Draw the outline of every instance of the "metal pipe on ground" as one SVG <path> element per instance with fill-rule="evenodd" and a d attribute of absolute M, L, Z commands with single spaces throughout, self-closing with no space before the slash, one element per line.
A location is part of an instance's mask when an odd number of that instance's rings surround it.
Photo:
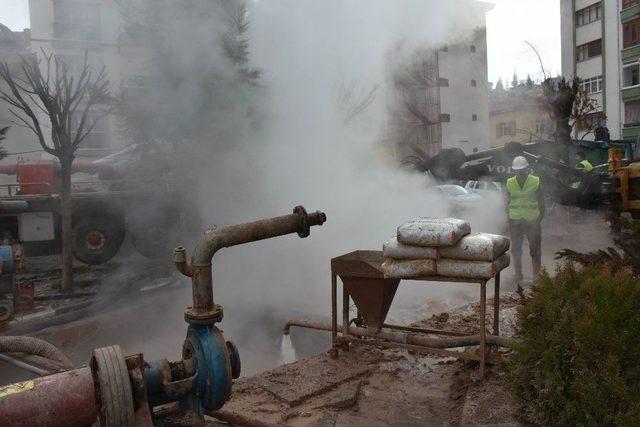
<path fill-rule="evenodd" d="M 98 417 L 98 407 L 91 368 L 86 367 L 0 387 L 0 425 L 10 427 L 48 426 L 53 427 L 60 426 L 69 427 L 94 425 Z"/>
<path fill-rule="evenodd" d="M 48 375 L 57 371 L 51 371 L 34 365 L 21 360 L 15 357 L 0 353 L 0 361 L 2 361 L 13 365 L 17 367 L 40 376 Z"/>
<path fill-rule="evenodd" d="M 0 353 L 22 353 L 40 356 L 46 359 L 62 363 L 67 368 L 73 368 L 73 363 L 58 348 L 47 342 L 38 338 L 22 336 L 0 336 Z"/>
<path fill-rule="evenodd" d="M 415 345 L 433 348 L 453 348 L 479 345 L 480 341 L 480 335 L 448 337 L 446 338 L 432 338 L 419 334 L 387 330 L 383 330 L 379 332 L 365 328 L 351 326 L 349 329 L 350 334 L 356 336 L 380 339 L 397 343 Z M 324 331 L 332 331 L 332 327 L 330 322 L 320 321 L 312 321 L 304 319 L 292 319 L 286 322 L 283 333 L 287 336 L 290 332 L 290 328 L 294 326 Z M 508 340 L 499 336 L 487 335 L 486 340 L 487 344 L 504 347 L 508 347 Z"/>

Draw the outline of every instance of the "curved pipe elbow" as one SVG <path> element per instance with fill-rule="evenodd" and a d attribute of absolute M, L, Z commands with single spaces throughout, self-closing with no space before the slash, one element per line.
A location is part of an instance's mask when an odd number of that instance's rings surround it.
<path fill-rule="evenodd" d="M 192 265 L 185 262 L 180 262 L 182 263 L 175 262 L 176 269 L 182 274 L 187 277 L 192 277 L 193 275 L 193 271 L 191 266 Z"/>
<path fill-rule="evenodd" d="M 186 249 L 181 246 L 174 249 L 174 256 L 173 258 L 176 269 L 182 274 L 188 277 L 193 277 L 193 270 L 191 265 L 187 262 L 186 257 Z"/>
<path fill-rule="evenodd" d="M 210 230 L 205 233 L 205 237 L 196 247 L 192 255 L 192 266 L 206 266 L 210 264 L 215 253 L 220 249 L 227 246 L 224 242 L 225 240 L 223 234 L 218 230 Z"/>

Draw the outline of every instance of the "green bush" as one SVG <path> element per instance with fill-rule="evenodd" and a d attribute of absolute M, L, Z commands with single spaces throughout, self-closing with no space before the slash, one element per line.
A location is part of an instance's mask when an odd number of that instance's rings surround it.
<path fill-rule="evenodd" d="M 507 362 L 509 381 L 528 421 L 540 424 L 583 425 L 640 425 L 640 280 L 626 270 L 612 271 L 610 267 L 592 266 L 579 269 L 570 264 L 559 266 L 554 278 L 544 273 L 539 285 L 520 310 L 512 357 Z"/>

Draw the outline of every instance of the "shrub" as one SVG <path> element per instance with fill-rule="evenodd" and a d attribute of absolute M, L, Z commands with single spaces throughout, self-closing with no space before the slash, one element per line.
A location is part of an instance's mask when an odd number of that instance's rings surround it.
<path fill-rule="evenodd" d="M 528 421 L 536 423 L 570 425 L 640 425 L 640 279 L 633 277 L 627 269 L 612 271 L 610 267 L 599 265 L 578 269 L 570 263 L 558 267 L 555 278 L 543 273 L 539 285 L 520 310 L 512 356 L 507 363 L 509 381 Z"/>

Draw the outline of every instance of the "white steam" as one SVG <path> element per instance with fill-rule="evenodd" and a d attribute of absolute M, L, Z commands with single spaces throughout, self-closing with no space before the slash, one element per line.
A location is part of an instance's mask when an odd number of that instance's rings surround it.
<path fill-rule="evenodd" d="M 217 300 L 233 310 L 233 305 L 258 309 L 268 307 L 275 311 L 293 308 L 315 316 L 329 314 L 330 258 L 358 249 L 379 249 L 400 223 L 417 216 L 444 216 L 448 211 L 441 200 L 429 199 L 425 196 L 426 176 L 399 171 L 396 160 L 383 153 L 387 143 L 385 139 L 388 81 L 390 51 L 400 49 L 408 55 L 416 49 L 435 48 L 469 34 L 483 17 L 469 13 L 466 1 L 307 1 L 255 1 L 250 9 L 252 62 L 264 70 L 263 83 L 267 88 L 265 129 L 214 160 L 202 183 L 207 190 L 202 216 L 220 226 L 288 213 L 293 206 L 302 203 L 307 209 L 325 211 L 329 221 L 322 227 L 314 228 L 306 240 L 291 236 L 222 251 L 214 261 L 214 290 Z M 346 126 L 335 91 L 340 82 L 354 82 L 359 91 L 378 86 L 375 101 Z M 501 207 L 496 205 L 474 215 L 473 224 L 478 231 L 492 231 L 504 215 Z"/>

